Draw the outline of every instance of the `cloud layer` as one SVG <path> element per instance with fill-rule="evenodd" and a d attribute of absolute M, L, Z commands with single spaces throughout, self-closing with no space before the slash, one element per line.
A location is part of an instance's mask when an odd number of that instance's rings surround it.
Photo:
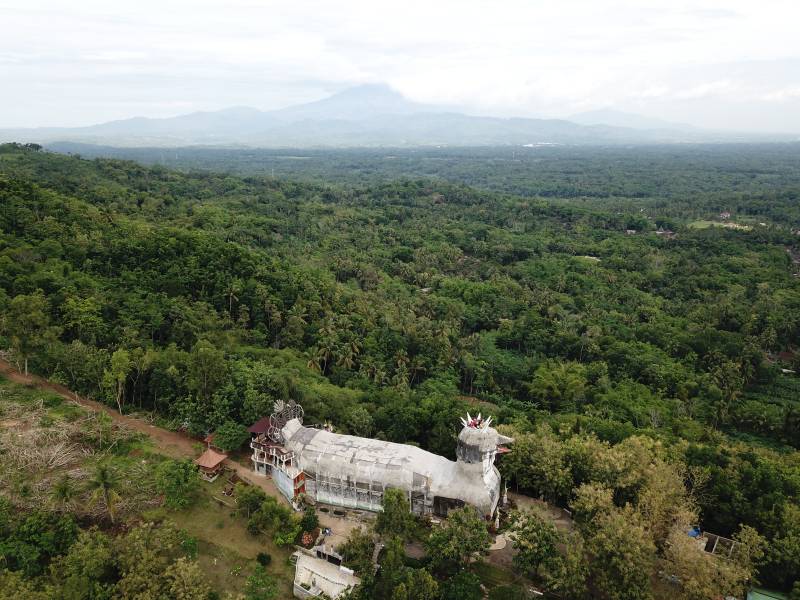
<path fill-rule="evenodd" d="M 136 115 L 163 116 L 244 104 L 269 109 L 318 98 L 357 83 L 385 81 L 416 101 L 460 107 L 474 113 L 528 116 L 564 116 L 584 110 L 611 107 L 712 128 L 800 132 L 800 36 L 796 34 L 800 5 L 792 1 L 629 1 L 435 0 L 394 2 L 322 1 L 275 2 L 251 0 L 131 1 L 67 3 L 41 0 L 0 1 L 0 77 L 5 93 L 0 96 L 0 126 L 80 125 Z"/>

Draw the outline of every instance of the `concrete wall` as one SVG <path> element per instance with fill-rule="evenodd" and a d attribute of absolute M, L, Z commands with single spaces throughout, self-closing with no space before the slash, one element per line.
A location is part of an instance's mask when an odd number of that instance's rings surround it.
<path fill-rule="evenodd" d="M 294 482 L 288 475 L 279 469 L 277 468 L 272 470 L 272 477 L 275 484 L 278 489 L 288 500 L 292 501 L 294 498 Z"/>
<path fill-rule="evenodd" d="M 294 597 L 302 599 L 314 597 L 309 590 L 304 589 L 303 587 L 295 583 L 293 586 L 293 593 Z"/>

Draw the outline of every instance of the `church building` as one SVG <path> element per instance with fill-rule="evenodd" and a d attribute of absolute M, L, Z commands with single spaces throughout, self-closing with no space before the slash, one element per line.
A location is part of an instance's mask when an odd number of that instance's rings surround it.
<path fill-rule="evenodd" d="M 252 441 L 254 470 L 262 475 L 271 474 L 281 492 L 292 502 L 301 492 L 317 502 L 336 506 L 373 511 L 380 511 L 384 490 L 392 488 L 401 489 L 407 493 L 412 512 L 422 515 L 446 516 L 449 510 L 467 505 L 474 507 L 486 519 L 494 518 L 500 498 L 500 475 L 494 463 L 496 453 L 509 451 L 504 445 L 513 442 L 512 438 L 501 435 L 491 425 L 491 419 L 473 418 L 468 414 L 458 438 L 456 462 L 414 446 L 336 433 L 327 430 L 302 426 L 301 417 L 290 418 L 283 425 L 279 417 L 275 418 L 271 436 L 266 433 L 259 434 Z"/>

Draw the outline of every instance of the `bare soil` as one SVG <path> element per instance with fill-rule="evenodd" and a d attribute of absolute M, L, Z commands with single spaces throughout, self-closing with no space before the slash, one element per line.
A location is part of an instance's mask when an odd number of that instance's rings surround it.
<path fill-rule="evenodd" d="M 105 412 L 117 423 L 147 435 L 160 452 L 173 458 L 196 458 L 202 450 L 202 444 L 185 434 L 161 428 L 137 417 L 121 414 L 113 408 L 81 396 L 62 385 L 51 382 L 41 377 L 31 374 L 26 375 L 20 372 L 8 361 L 0 358 L 0 374 L 15 383 L 50 392 L 94 412 Z M 250 469 L 228 458 L 224 463 L 226 468 L 234 472 L 246 482 L 260 487 L 268 494 L 283 499 L 270 478 L 254 476 Z"/>
<path fill-rule="evenodd" d="M 62 385 L 54 383 L 35 375 L 25 375 L 16 370 L 12 364 L 0 357 L 0 374 L 13 382 L 34 388 L 48 391 L 94 412 L 105 412 L 116 422 L 148 436 L 161 453 L 176 458 L 196 458 L 202 450 L 202 444 L 185 434 L 161 428 L 137 417 L 121 414 L 113 408 L 81 396 Z M 331 529 L 333 534 L 324 541 L 327 545 L 336 546 L 344 542 L 352 529 L 363 527 L 364 523 L 350 519 L 337 517 L 331 513 L 318 513 L 320 524 Z M 234 472 L 244 481 L 261 488 L 264 492 L 285 502 L 284 496 L 278 491 L 271 478 L 255 475 L 250 468 L 231 459 L 224 462 L 226 468 Z M 510 568 L 513 555 L 511 543 L 504 548 L 493 551 L 488 558 L 489 562 L 501 567 Z M 517 494 L 508 493 L 510 498 L 523 508 L 532 503 L 557 513 L 559 509 L 554 509 L 539 501 Z M 550 514 L 554 522 L 559 529 L 568 529 L 572 524 L 560 514 Z"/>

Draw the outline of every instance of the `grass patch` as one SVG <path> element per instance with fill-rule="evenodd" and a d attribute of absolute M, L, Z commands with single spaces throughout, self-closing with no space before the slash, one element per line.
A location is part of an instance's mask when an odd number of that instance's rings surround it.
<path fill-rule="evenodd" d="M 222 498 L 229 504 L 233 504 L 233 500 L 222 495 L 226 480 L 221 477 L 212 483 L 202 482 L 196 502 L 188 508 L 177 511 L 161 508 L 145 513 L 145 518 L 154 520 L 165 519 L 169 520 L 198 540 L 199 553 L 198 560 L 215 589 L 226 591 L 241 591 L 248 576 L 256 565 L 255 559 L 260 551 L 272 555 L 272 561 L 265 569 L 279 582 L 280 598 L 291 598 L 294 567 L 288 563 L 292 549 L 277 547 L 268 535 L 253 536 L 246 531 L 246 519 L 235 514 L 235 509 L 220 502 L 215 498 Z"/>
<path fill-rule="evenodd" d="M 748 230 L 753 229 L 747 225 L 743 225 L 731 222 L 723 222 L 703 220 L 698 220 L 688 224 L 687 226 L 692 229 L 706 229 L 712 227 L 719 227 L 740 230 Z"/>
<path fill-rule="evenodd" d="M 245 588 L 247 578 L 251 573 L 254 567 L 254 562 L 227 548 L 222 547 L 204 540 L 199 539 L 197 561 L 203 573 L 214 590 L 236 594 L 243 593 Z"/>
<path fill-rule="evenodd" d="M 471 569 L 480 579 L 483 584 L 488 588 L 498 587 L 522 582 L 522 577 L 513 572 L 491 564 L 482 561 L 473 564 Z"/>
<path fill-rule="evenodd" d="M 96 449 L 94 455 L 77 454 L 69 468 L 81 468 L 87 473 L 82 480 L 75 480 L 74 484 L 81 494 L 78 502 L 86 503 L 85 480 L 98 462 L 108 462 L 118 476 L 121 496 L 133 501 L 129 511 L 121 515 L 124 520 L 170 521 L 197 540 L 199 565 L 213 588 L 222 594 L 226 592 L 242 593 L 247 579 L 256 566 L 256 556 L 263 552 L 272 556 L 266 571 L 278 581 L 279 598 L 291 598 L 294 567 L 288 563 L 292 550 L 277 547 L 268 535 L 252 536 L 246 531 L 246 519 L 235 515 L 235 501 L 222 495 L 226 482 L 223 477 L 211 484 L 201 482 L 196 502 L 186 509 L 176 511 L 154 505 L 159 501 L 153 485 L 153 475 L 156 465 L 169 458 L 157 450 L 147 436 L 135 432 L 121 431 L 90 417 L 91 411 L 63 399 L 55 394 L 14 383 L 0 376 L 0 434 L 22 427 L 51 429 L 69 427 L 75 428 L 75 443 Z M 13 484 L 5 490 L 24 498 L 31 507 L 49 502 L 46 489 L 38 499 L 30 496 L 41 482 L 52 484 L 55 479 L 53 471 L 37 468 L 13 473 Z M 95 444 L 101 428 L 105 440 L 102 449 Z M 224 499 L 230 506 L 221 503 L 214 497 Z"/>
<path fill-rule="evenodd" d="M 46 408 L 56 407 L 64 402 L 60 396 L 52 392 L 40 390 L 32 386 L 22 385 L 12 382 L 2 375 L 0 375 L 0 400 L 21 404 L 37 404 L 42 403 Z"/>
<path fill-rule="evenodd" d="M 688 224 L 688 227 L 694 229 L 705 229 L 714 226 L 716 222 L 704 220 L 698 220 Z"/>

